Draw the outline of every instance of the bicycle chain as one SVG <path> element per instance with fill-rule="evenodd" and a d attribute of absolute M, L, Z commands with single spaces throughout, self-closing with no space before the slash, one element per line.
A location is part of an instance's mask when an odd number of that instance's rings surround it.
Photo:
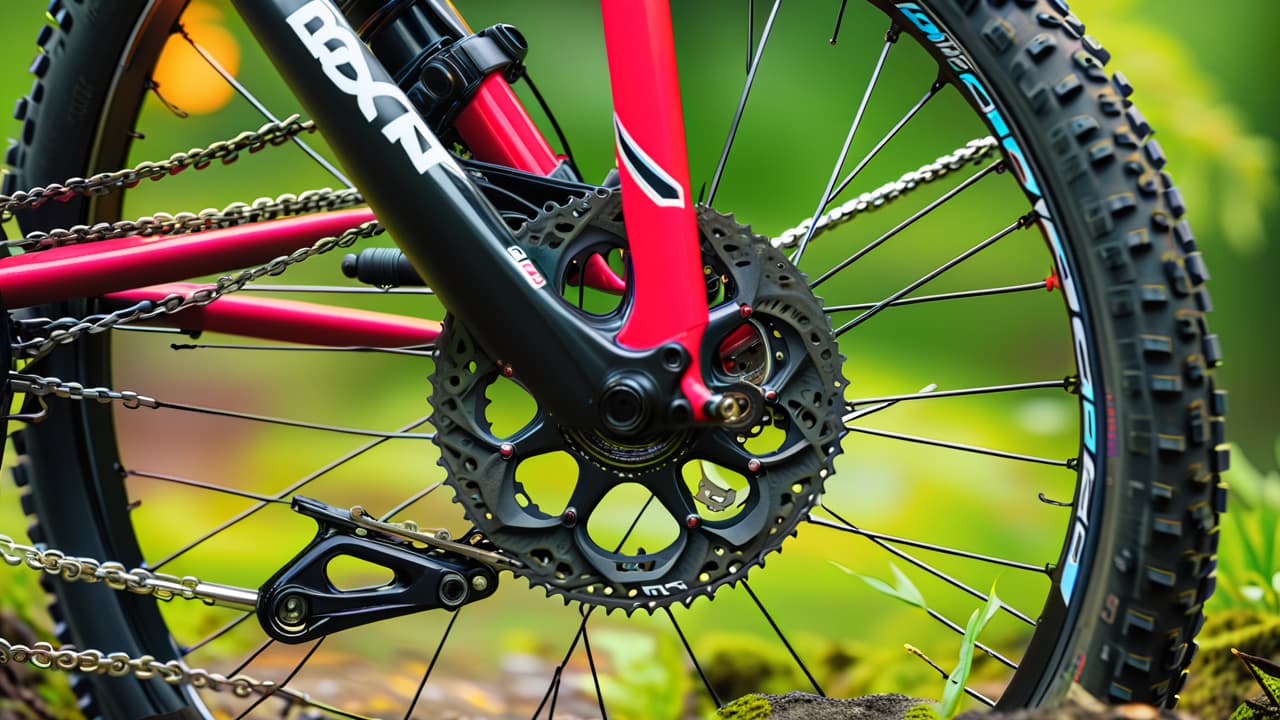
<path fill-rule="evenodd" d="M 989 136 L 972 140 L 965 145 L 922 166 L 916 170 L 905 173 L 897 180 L 887 183 L 872 191 L 864 193 L 821 215 L 818 219 L 813 238 L 846 222 L 861 213 L 878 209 L 920 186 L 939 179 L 968 164 L 979 164 L 989 157 L 999 146 L 995 138 Z M 777 248 L 794 248 L 808 232 L 813 219 L 807 219 L 801 223 L 775 236 L 770 242 Z"/>
<path fill-rule="evenodd" d="M 257 131 L 246 131 L 229 140 L 215 142 L 208 146 L 174 154 L 167 160 L 142 162 L 132 168 L 95 175 L 89 178 L 76 178 L 7 195 L 0 194 L 0 223 L 12 219 L 16 211 L 37 208 L 52 199 L 67 200 L 74 196 L 99 196 L 124 188 L 132 188 L 145 179 L 156 180 L 177 174 L 190 167 L 201 171 L 217 159 L 224 165 L 236 161 L 242 151 L 256 153 L 269 145 L 278 146 L 305 132 L 314 132 L 316 127 L 313 121 L 303 121 L 296 113 L 283 120 L 264 124 Z"/>
<path fill-rule="evenodd" d="M 137 219 L 87 225 L 76 225 L 69 228 L 33 232 L 21 238 L 0 242 L 0 247 L 20 248 L 26 251 L 41 251 L 64 246 L 131 236 L 153 237 L 186 234 L 216 229 L 223 229 L 258 222 L 311 213 L 339 210 L 363 204 L 363 195 L 354 189 L 335 190 L 324 188 L 304 191 L 301 195 L 284 194 L 275 198 L 261 197 L 251 203 L 235 202 L 222 209 L 208 208 L 197 213 L 181 212 L 177 214 L 159 213 Z"/>
<path fill-rule="evenodd" d="M 22 340 L 12 345 L 13 351 L 31 358 L 40 357 L 59 345 L 72 342 L 85 334 L 101 333 L 117 325 L 148 320 L 163 315 L 174 314 L 190 307 L 206 305 L 225 295 L 241 290 L 249 283 L 268 275 L 278 275 L 291 266 L 337 248 L 347 248 L 359 240 L 375 236 L 385 231 L 377 221 L 369 221 L 335 236 L 325 237 L 308 246 L 255 267 L 246 269 L 235 275 L 221 276 L 214 285 L 200 288 L 188 294 L 172 293 L 157 301 L 147 300 L 113 312 L 76 319 L 55 320 L 44 318 L 23 320 L 18 324 L 21 329 L 36 326 L 49 331 L 47 335 Z M 56 327 L 60 324 L 69 324 L 69 327 Z"/>

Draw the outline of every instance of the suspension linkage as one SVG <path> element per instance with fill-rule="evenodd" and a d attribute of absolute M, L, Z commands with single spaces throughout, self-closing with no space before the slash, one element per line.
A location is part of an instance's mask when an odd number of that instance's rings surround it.
<path fill-rule="evenodd" d="M 292 510 L 316 520 L 319 529 L 314 539 L 259 589 L 256 615 L 268 636 L 285 643 L 301 643 L 359 625 L 430 609 L 456 610 L 465 604 L 490 596 L 497 589 L 497 569 L 515 563 L 493 550 L 477 531 L 456 542 L 439 530 L 435 535 L 419 531 L 416 526 L 388 523 L 371 518 L 360 506 L 345 511 L 310 498 L 294 496 Z M 381 585 L 351 589 L 337 588 L 328 571 L 331 561 L 344 555 L 389 570 L 393 577 Z"/>

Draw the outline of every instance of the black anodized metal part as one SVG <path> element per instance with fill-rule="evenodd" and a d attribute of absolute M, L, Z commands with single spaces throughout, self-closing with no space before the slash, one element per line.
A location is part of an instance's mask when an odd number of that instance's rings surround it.
<path fill-rule="evenodd" d="M 490 596 L 498 586 L 497 572 L 476 560 L 418 549 L 407 541 L 360 527 L 350 519 L 349 514 L 313 499 L 295 496 L 292 509 L 316 520 L 319 529 L 313 541 L 260 588 L 257 613 L 260 624 L 269 636 L 284 643 L 301 643 L 353 627 L 411 613 L 436 609 L 455 610 L 463 605 Z M 334 585 L 328 573 L 329 562 L 345 555 L 391 570 L 393 577 L 387 584 L 343 591 Z"/>

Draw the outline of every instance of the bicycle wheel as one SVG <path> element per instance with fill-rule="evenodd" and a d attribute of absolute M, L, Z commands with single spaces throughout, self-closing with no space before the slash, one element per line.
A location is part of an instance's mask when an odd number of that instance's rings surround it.
<path fill-rule="evenodd" d="M 706 203 L 735 217 L 704 212 L 704 230 L 751 238 L 741 219 L 770 231 L 822 295 L 849 379 L 843 452 L 817 503 L 795 510 L 801 530 L 765 568 L 753 570 L 780 541 L 761 539 L 754 556 L 688 596 L 715 595 L 646 619 L 592 616 L 604 666 L 586 649 L 583 689 L 561 691 L 593 601 L 545 576 L 529 576 L 535 588 L 582 601 L 583 615 L 551 598 L 533 621 L 523 582 L 505 582 L 501 597 L 450 616 L 429 613 L 352 631 L 280 656 L 252 625 L 216 609 L 173 607 L 95 586 L 53 585 L 61 639 L 75 646 L 267 673 L 351 714 L 384 713 L 388 693 L 402 703 L 396 714 L 440 712 L 461 690 L 447 679 L 430 710 L 418 701 L 430 672 L 468 681 L 484 698 L 460 711 L 526 717 L 534 706 L 625 716 L 684 715 L 744 691 L 815 686 L 833 694 L 894 689 L 860 677 L 907 640 L 936 656 L 955 650 L 957 629 L 994 583 L 1004 604 L 981 647 L 975 695 L 998 695 L 1002 707 L 1033 706 L 1059 698 L 1073 682 L 1106 699 L 1173 704 L 1194 650 L 1203 602 L 1212 591 L 1217 515 L 1223 508 L 1225 394 L 1213 385 L 1220 345 L 1205 325 L 1207 273 L 1152 130 L 1131 102 L 1128 81 L 1103 69 L 1109 56 L 1060 1 L 873 3 L 853 8 L 834 3 L 817 17 L 776 6 L 753 20 L 747 91 L 739 87 L 741 38 L 702 37 L 681 47 L 682 66 L 713 69 L 711 79 L 686 78 L 686 95 L 719 99 L 688 118 L 694 177 L 707 177 Z M 232 430 L 202 416 L 175 420 L 79 402 L 53 401 L 48 419 L 14 436 L 21 461 L 15 472 L 34 541 L 74 554 L 255 587 L 307 541 L 312 528 L 277 509 L 240 521 L 244 508 L 214 498 L 288 498 L 304 479 L 329 504 L 398 508 L 448 479 L 417 443 L 376 465 L 365 462 L 376 440 L 342 448 L 299 431 Z M 180 0 L 55 1 L 54 26 L 41 32 L 33 90 L 17 106 L 24 134 L 10 154 L 6 192 L 118 168 L 229 134 L 221 115 L 175 121 L 165 86 L 149 95 L 151 73 L 189 3 Z M 252 350 L 155 350 L 155 337 L 121 330 L 82 339 L 41 359 L 40 374 L 211 403 L 256 400 L 278 415 L 381 427 L 395 410 L 424 423 L 420 367 L 356 366 L 351 353 L 316 358 L 301 375 L 295 358 L 227 362 L 212 354 Z M 86 717 L 209 717 L 212 709 L 279 714 L 280 707 L 237 705 L 184 686 L 85 674 L 74 681 Z M 140 190 L 50 204 L 18 216 L 26 232 L 137 216 L 177 197 Z M 494 481 L 516 504 L 556 505 L 573 487 L 550 479 L 572 473 L 587 441 L 570 441 Z M 886 556 L 909 568 L 942 635 L 905 621 L 859 624 L 853 617 L 889 612 L 890 604 L 844 574 L 884 575 Z M 546 646 L 565 658 L 528 698 L 518 690 L 515 651 L 479 662 L 453 647 Z M 491 440 L 515 434 L 539 413 L 532 398 L 490 373 L 474 403 L 517 408 L 491 419 Z M 709 515 L 716 490 L 751 496 L 760 486 L 710 462 L 681 466 L 688 493 Z M 531 65 L 577 11 L 541 8 L 536 18 L 490 3 L 474 11 L 520 25 L 533 44 Z M 198 187 L 200 205 L 241 198 L 251 182 L 333 183 L 311 165 L 258 167 L 234 188 Z M 591 106 L 591 41 L 558 47 L 565 68 L 546 89 Z M 441 491 L 412 506 L 411 516 L 466 529 L 466 521 Z M 780 419 L 742 436 L 740 445 L 765 456 L 793 440 Z M 673 649 L 682 670 L 651 687 L 629 662 Z M 616 301 L 579 290 L 562 276 L 566 301 L 584 309 L 584 322 L 616 312 Z M 607 532 L 648 507 L 644 493 L 596 509 Z M 677 27 L 717 27 L 730 15 L 699 3 L 675 9 Z M 747 671 L 739 661 L 747 648 L 764 641 L 795 664 Z M 738 360 L 767 379 L 770 361 L 717 345 L 726 374 Z M 36 316 L 81 317 L 102 307 L 91 299 L 35 310 Z M 611 138 L 579 158 L 588 178 L 611 164 Z M 617 234 L 581 248 L 620 262 Z M 219 486 L 207 496 L 178 493 L 173 477 Z M 443 311 L 415 296 L 391 307 L 410 315 Z M 746 348 L 772 348 L 767 323 Z M 462 500 L 475 525 L 486 527 L 482 506 Z M 659 544 L 669 517 L 640 532 Z M 453 373 L 477 359 L 452 350 Z M 916 292 L 944 274 L 952 289 Z M 917 681 L 933 671 L 922 664 L 900 672 Z M 841 196 L 852 166 L 853 186 L 876 191 Z M 747 108 L 723 138 L 737 100 Z M 385 392 L 364 387 L 370 376 L 388 381 Z M 969 364 L 938 362 L 942 355 L 977 358 Z M 945 161 L 903 174 L 959 146 Z M 730 267 L 708 263 L 731 286 Z M 978 245 L 961 228 L 983 227 Z M 357 665 L 347 658 L 376 645 Z"/>

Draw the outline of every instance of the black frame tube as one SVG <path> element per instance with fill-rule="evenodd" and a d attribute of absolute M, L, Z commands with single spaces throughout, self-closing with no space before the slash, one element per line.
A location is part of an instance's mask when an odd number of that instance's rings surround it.
<path fill-rule="evenodd" d="M 325 137 L 379 219 L 450 312 L 462 322 L 490 356 L 512 364 L 515 374 L 559 424 L 586 426 L 598 423 L 597 397 L 611 371 L 626 367 L 653 367 L 656 351 L 631 352 L 579 322 L 560 300 L 553 281 L 536 288 L 506 250 L 515 243 L 505 223 L 422 120 L 411 103 L 330 0 L 233 0 L 234 6 Z"/>

